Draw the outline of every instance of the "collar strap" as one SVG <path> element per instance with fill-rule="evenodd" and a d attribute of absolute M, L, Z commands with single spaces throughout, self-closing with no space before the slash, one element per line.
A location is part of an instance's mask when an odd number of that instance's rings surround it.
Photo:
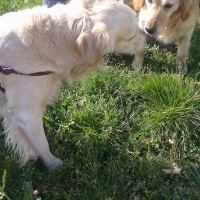
<path fill-rule="evenodd" d="M 16 74 L 30 76 L 40 76 L 52 74 L 54 72 L 50 71 L 38 72 L 26 74 L 19 72 L 13 69 L 14 68 L 0 66 L 0 73 L 4 74 L 5 75 Z M 5 90 L 2 86 L 1 88 L 1 83 L 0 86 L 0 92 L 1 90 L 4 94 L 5 92 Z"/>
<path fill-rule="evenodd" d="M 13 73 L 16 74 L 30 76 L 39 76 L 48 75 L 54 72 L 51 71 L 49 71 L 39 72 L 31 73 L 27 74 L 19 72 L 13 69 L 14 68 L 0 66 L 0 73 L 2 73 L 6 75 L 9 75 Z"/>
<path fill-rule="evenodd" d="M 4 94 L 5 92 L 5 90 L 2 86 L 1 88 L 1 83 L 0 86 L 0 92 L 1 90 Z"/>

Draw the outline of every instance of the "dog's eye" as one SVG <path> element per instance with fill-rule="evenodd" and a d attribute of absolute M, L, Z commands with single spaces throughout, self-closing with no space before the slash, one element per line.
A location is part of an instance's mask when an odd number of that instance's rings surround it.
<path fill-rule="evenodd" d="M 148 1 L 151 5 L 153 2 L 152 0 L 148 0 Z"/>
<path fill-rule="evenodd" d="M 168 9 L 172 7 L 174 5 L 170 3 L 167 4 L 166 3 L 163 7 L 164 9 Z"/>

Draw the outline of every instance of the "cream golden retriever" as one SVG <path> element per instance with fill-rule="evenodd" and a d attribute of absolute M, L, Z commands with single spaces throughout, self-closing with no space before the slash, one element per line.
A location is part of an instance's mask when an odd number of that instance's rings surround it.
<path fill-rule="evenodd" d="M 176 42 L 178 47 L 177 52 L 177 67 L 187 72 L 186 58 L 190 44 L 190 40 L 196 24 L 198 18 L 199 10 L 199 0 L 121 0 L 135 10 L 139 11 L 139 25 L 148 35 L 158 37 L 156 38 L 166 44 L 169 43 Z M 132 65 L 134 68 L 142 66 L 143 60 L 143 51 L 142 51 L 135 55 L 135 60 Z"/>
<path fill-rule="evenodd" d="M 58 4 L 50 8 L 44 7 L 37 7 L 6 14 L 0 17 L 0 81 L 1 85 L 0 98 L 1 113 L 4 118 L 3 122 L 5 130 L 5 144 L 18 154 L 21 165 L 25 164 L 30 159 L 40 159 L 47 168 L 51 170 L 62 164 L 61 159 L 57 158 L 50 152 L 49 147 L 44 131 L 42 118 L 46 105 L 52 103 L 59 92 L 59 88 L 63 79 L 70 83 L 81 78 L 85 74 L 101 67 L 101 59 L 104 54 L 111 52 L 115 52 L 129 54 L 140 52 L 145 46 L 145 36 L 139 28 L 137 22 L 134 11 L 126 5 L 114 0 L 74 0 L 65 5 Z"/>

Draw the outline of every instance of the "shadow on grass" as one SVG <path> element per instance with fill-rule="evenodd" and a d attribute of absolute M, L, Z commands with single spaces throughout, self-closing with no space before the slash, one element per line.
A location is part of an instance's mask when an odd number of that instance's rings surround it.
<path fill-rule="evenodd" d="M 160 43 L 154 39 L 152 37 L 148 43 L 145 49 L 144 61 L 144 65 L 143 65 L 145 70 L 150 71 L 162 73 L 165 72 L 177 73 L 176 64 L 176 54 L 177 48 L 175 44 L 171 44 L 167 45 Z M 199 71 L 200 63 L 200 50 L 199 46 L 200 42 L 200 23 L 198 23 L 196 28 L 193 34 L 190 47 L 187 58 L 188 71 L 187 75 L 193 78 L 197 78 L 199 81 L 200 77 L 200 69 Z M 105 57 L 105 63 L 106 63 L 110 66 L 114 66 L 118 68 L 122 68 L 127 66 L 131 69 L 131 64 L 133 60 L 134 56 L 120 55 L 111 54 Z"/>
<path fill-rule="evenodd" d="M 65 199 L 76 200 L 89 199 L 87 200 L 112 199 L 116 200 L 143 199 L 198 199 L 200 196 L 200 188 L 197 187 L 197 180 L 194 178 L 199 174 L 194 170 L 198 169 L 187 164 L 187 174 L 177 175 L 166 175 L 161 168 L 169 168 L 165 162 L 165 158 L 153 159 L 150 154 L 146 157 L 141 157 L 135 152 L 126 152 L 126 147 L 119 146 L 116 149 L 116 144 L 106 140 L 100 144 L 98 139 L 93 139 L 92 144 L 90 140 L 80 141 L 70 140 L 69 141 L 63 146 L 56 146 L 57 150 L 64 152 L 62 156 L 65 161 L 63 167 L 51 172 L 47 172 L 43 169 L 38 168 L 38 163 L 30 162 L 22 169 L 19 169 L 15 162 L 10 159 L 5 160 L 6 156 L 0 157 L 1 166 L 0 171 L 0 176 L 3 172 L 3 169 L 6 168 L 7 172 L 6 193 L 13 199 L 23 199 L 24 192 L 23 187 L 24 182 L 31 181 L 34 189 L 38 189 L 40 198 L 47 200 L 63 200 Z"/>

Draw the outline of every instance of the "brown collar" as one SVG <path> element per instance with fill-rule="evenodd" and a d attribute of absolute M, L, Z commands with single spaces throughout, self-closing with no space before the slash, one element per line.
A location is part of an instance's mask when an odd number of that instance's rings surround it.
<path fill-rule="evenodd" d="M 15 70 L 13 68 L 0 66 L 0 73 L 3 73 L 5 75 L 9 75 L 13 73 L 14 74 L 22 75 L 31 76 L 39 76 L 48 75 L 53 73 L 52 71 L 38 72 L 27 74 L 22 73 Z M 5 89 L 3 87 L 2 88 L 0 83 L 0 85 L 0 90 L 4 93 L 5 93 Z"/>
<path fill-rule="evenodd" d="M 2 73 L 6 75 L 8 75 L 12 74 L 12 73 L 21 75 L 34 76 L 39 76 L 48 75 L 54 72 L 48 71 L 42 72 L 38 72 L 27 74 L 23 74 L 25 73 L 18 72 L 15 70 L 13 68 L 0 66 L 0 73 Z"/>

